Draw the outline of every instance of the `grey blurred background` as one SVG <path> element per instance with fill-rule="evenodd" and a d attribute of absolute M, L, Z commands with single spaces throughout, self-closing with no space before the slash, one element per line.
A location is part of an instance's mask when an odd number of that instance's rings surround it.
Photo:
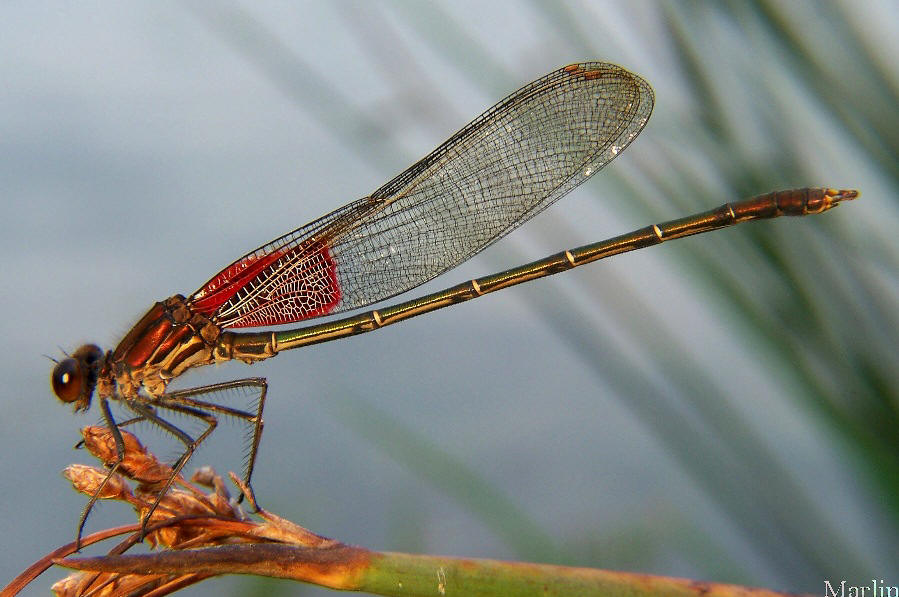
<path fill-rule="evenodd" d="M 66 464 L 91 460 L 73 449 L 79 426 L 98 421 L 96 411 L 76 419 L 51 396 L 48 359 L 89 340 L 111 348 L 153 302 L 179 292 L 186 295 L 243 252 L 375 189 L 509 92 L 563 64 L 590 58 L 616 62 L 647 78 L 656 91 L 656 110 L 644 132 L 615 164 L 489 251 L 424 288 L 431 290 L 638 227 L 772 190 L 801 186 L 855 187 L 863 198 L 820 217 L 757 223 L 626 255 L 370 334 L 296 351 L 252 368 L 236 364 L 195 372 L 177 381 L 181 388 L 252 375 L 270 379 L 267 424 L 254 484 L 263 506 L 326 535 L 375 549 L 564 563 L 820 593 L 824 579 L 899 584 L 899 435 L 897 190 L 899 10 L 893 1 L 847 2 L 305 2 L 5 3 L 0 10 L 0 240 L 3 263 L 2 478 L 0 585 L 57 545 L 71 541 L 84 500 L 57 474 Z M 184 595 L 328 594 L 290 583 L 233 577 L 206 581 Z M 238 469 L 243 430 L 226 424 L 192 462 Z M 134 521 L 125 506 L 104 503 L 89 520 L 89 531 Z M 160 456 L 175 455 L 174 445 L 144 427 L 140 434 Z M 26 593 L 43 595 L 64 572 L 54 569 Z"/>

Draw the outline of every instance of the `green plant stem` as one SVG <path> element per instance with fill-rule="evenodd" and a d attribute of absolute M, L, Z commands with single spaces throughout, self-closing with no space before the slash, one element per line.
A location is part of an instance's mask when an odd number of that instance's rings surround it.
<path fill-rule="evenodd" d="M 173 551 L 150 554 L 67 559 L 56 563 L 77 569 L 135 574 L 249 574 L 307 582 L 338 590 L 359 591 L 388 596 L 468 595 L 472 596 L 529 595 L 549 597 L 558 595 L 650 597 L 655 596 L 754 597 L 783 596 L 783 593 L 739 586 L 652 575 L 551 565 L 373 551 L 362 548 L 340 544 L 325 548 L 312 548 L 278 544 L 232 545 L 193 550 Z"/>

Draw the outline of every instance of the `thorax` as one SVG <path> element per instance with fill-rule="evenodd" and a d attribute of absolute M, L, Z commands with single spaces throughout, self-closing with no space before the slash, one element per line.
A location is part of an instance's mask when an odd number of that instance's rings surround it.
<path fill-rule="evenodd" d="M 192 367 L 205 365 L 214 362 L 213 350 L 222 331 L 209 318 L 193 312 L 182 295 L 177 295 L 156 304 L 141 319 L 121 341 L 109 357 L 106 375 L 100 375 L 105 382 L 97 385 L 101 395 L 112 396 L 116 385 L 123 398 L 136 397 L 142 385 L 152 397 L 163 394 L 169 381 Z"/>

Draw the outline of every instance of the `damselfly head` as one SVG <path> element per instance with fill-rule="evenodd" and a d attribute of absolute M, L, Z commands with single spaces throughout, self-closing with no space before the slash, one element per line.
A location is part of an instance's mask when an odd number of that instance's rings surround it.
<path fill-rule="evenodd" d="M 51 383 L 57 398 L 66 403 L 74 403 L 75 411 L 85 410 L 89 407 L 92 395 L 95 388 L 104 357 L 103 351 L 97 345 L 84 345 L 78 349 L 70 356 L 58 362 L 54 368 L 51 378 Z"/>

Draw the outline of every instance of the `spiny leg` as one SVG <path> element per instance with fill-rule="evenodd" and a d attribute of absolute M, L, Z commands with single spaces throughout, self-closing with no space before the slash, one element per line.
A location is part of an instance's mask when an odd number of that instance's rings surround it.
<path fill-rule="evenodd" d="M 185 445 L 185 451 L 172 466 L 172 472 L 163 487 L 156 492 L 156 497 L 141 522 L 141 538 L 145 535 L 148 522 L 158 506 L 162 498 L 168 491 L 186 464 L 197 448 L 212 432 L 219 423 L 215 417 L 201 410 L 175 404 L 164 404 L 164 397 L 156 400 L 159 406 L 163 406 L 167 409 L 200 419 L 207 423 L 207 427 L 195 440 L 179 428 L 157 415 L 154 409 L 138 401 L 126 401 L 127 406 L 143 417 L 173 435 Z"/>
<path fill-rule="evenodd" d="M 75 544 L 75 552 L 80 551 L 80 544 L 84 528 L 87 518 L 103 491 L 109 481 L 121 465 L 124 459 L 125 451 L 124 441 L 109 407 L 108 401 L 105 397 L 101 397 L 100 400 L 101 411 L 105 422 L 113 437 L 116 448 L 116 462 L 110 467 L 106 476 L 91 496 L 88 502 L 82 512 L 77 530 Z"/>
<path fill-rule="evenodd" d="M 263 378 L 249 378 L 176 391 L 156 398 L 141 397 L 134 399 L 121 401 L 138 416 L 116 424 L 106 399 L 101 399 L 101 407 L 105 422 L 113 437 L 116 445 L 116 461 L 112 464 L 106 477 L 92 496 L 82 513 L 76 538 L 76 550 L 80 549 L 80 542 L 87 517 L 107 484 L 123 463 L 126 449 L 119 427 L 141 421 L 148 421 L 169 432 L 185 445 L 186 449 L 173 466 L 173 472 L 151 506 L 142 522 L 142 534 L 151 516 L 189 459 L 199 446 L 216 428 L 218 421 L 211 413 L 216 413 L 241 419 L 253 425 L 244 481 L 249 488 L 264 425 L 262 416 L 267 390 L 267 381 Z M 255 415 L 246 411 L 196 399 L 192 397 L 235 388 L 259 388 L 259 395 Z M 207 423 L 207 429 L 195 440 L 182 430 L 158 415 L 157 408 L 166 409 L 200 419 Z M 242 493 L 239 500 L 244 499 Z"/>
<path fill-rule="evenodd" d="M 156 508 L 192 455 L 203 441 L 210 435 L 217 425 L 218 421 L 211 413 L 234 417 L 254 424 L 245 476 L 245 484 L 250 488 L 250 481 L 264 424 L 262 416 L 267 389 L 267 381 L 262 378 L 247 378 L 181 390 L 162 395 L 153 399 L 152 406 L 134 400 L 125 403 L 143 419 L 149 421 L 170 432 L 184 444 L 186 449 L 173 466 L 173 471 L 163 488 L 158 491 L 156 498 L 142 522 L 142 533 Z M 242 410 L 192 398 L 224 390 L 251 387 L 259 388 L 259 396 L 255 415 Z M 194 440 L 183 431 L 158 415 L 155 409 L 164 409 L 201 419 L 209 426 Z"/>
<path fill-rule="evenodd" d="M 120 422 L 116 422 L 117 429 L 120 429 L 138 422 L 145 421 L 145 417 L 141 415 Z M 85 440 L 81 439 L 75 444 L 74 449 L 82 449 L 85 445 Z"/>
<path fill-rule="evenodd" d="M 184 406 L 204 411 L 217 413 L 243 420 L 253 425 L 243 482 L 251 489 L 251 480 L 264 426 L 262 414 L 267 393 L 267 381 L 263 378 L 246 378 L 237 380 L 171 392 L 160 398 L 157 402 L 160 407 L 170 408 L 174 405 Z M 242 388 L 258 388 L 259 392 L 255 415 L 249 412 L 206 401 L 197 400 L 191 397 L 224 390 Z M 242 501 L 244 497 L 242 492 L 237 501 Z"/>

